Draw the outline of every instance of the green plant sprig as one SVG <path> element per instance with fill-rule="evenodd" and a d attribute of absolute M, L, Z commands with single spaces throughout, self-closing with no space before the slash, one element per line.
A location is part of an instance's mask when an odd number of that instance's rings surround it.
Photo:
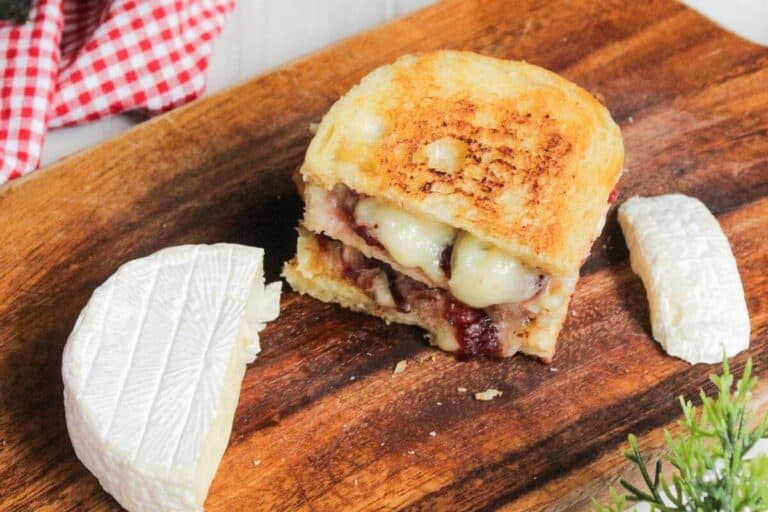
<path fill-rule="evenodd" d="M 647 462 L 640 451 L 636 436 L 629 434 L 628 439 L 630 449 L 623 454 L 639 469 L 645 486 L 644 491 L 621 478 L 620 483 L 627 493 L 622 495 L 611 488 L 612 506 L 605 506 L 593 500 L 594 509 L 598 512 L 623 512 L 628 503 L 647 502 L 654 511 L 666 512 L 699 511 L 755 512 L 768 510 L 768 456 L 763 454 L 747 458 L 748 453 L 760 439 L 768 437 L 768 413 L 752 430 L 748 429 L 755 414 L 748 406 L 758 379 L 752 376 L 752 359 L 748 360 L 741 378 L 732 392 L 734 378 L 729 369 L 727 358 L 723 358 L 723 374 L 709 377 L 717 388 L 717 396 L 713 398 L 700 391 L 701 406 L 698 412 L 691 402 L 679 397 L 684 417 L 678 422 L 683 431 L 675 438 L 665 429 L 666 454 L 656 461 L 653 472 L 649 472 Z M 668 462 L 674 468 L 670 480 L 662 472 L 662 461 Z"/>

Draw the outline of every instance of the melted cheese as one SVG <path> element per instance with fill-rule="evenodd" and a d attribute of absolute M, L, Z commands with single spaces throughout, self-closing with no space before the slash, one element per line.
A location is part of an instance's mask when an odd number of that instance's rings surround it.
<path fill-rule="evenodd" d="M 365 141 L 370 143 L 374 143 L 378 141 L 383 137 L 387 130 L 387 126 L 385 120 L 379 116 L 371 115 L 366 115 L 361 122 L 361 129 L 360 133 Z"/>
<path fill-rule="evenodd" d="M 457 239 L 452 253 L 451 278 L 448 286 L 455 297 L 473 307 L 482 308 L 499 304 L 520 302 L 531 298 L 537 290 L 539 279 L 539 274 L 490 244 L 482 241 L 468 233 L 462 232 Z"/>
<path fill-rule="evenodd" d="M 445 174 L 453 174 L 462 169 L 467 150 L 467 145 L 463 142 L 450 137 L 444 137 L 434 141 L 426 146 L 427 163 L 430 168 Z"/>
<path fill-rule="evenodd" d="M 359 200 L 354 212 L 356 222 L 368 228 L 375 237 L 385 248 L 396 262 L 403 266 L 420 268 L 432 279 L 437 282 L 443 281 L 445 277 L 440 265 L 442 252 L 452 243 L 457 231 L 449 226 L 406 211 L 372 198 Z"/>

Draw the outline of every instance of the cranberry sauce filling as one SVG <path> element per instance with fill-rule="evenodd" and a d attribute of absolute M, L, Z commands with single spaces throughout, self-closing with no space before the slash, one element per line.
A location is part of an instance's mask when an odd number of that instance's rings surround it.
<path fill-rule="evenodd" d="M 332 193 L 337 207 L 346 215 L 348 219 L 352 219 L 354 210 L 361 197 L 360 195 L 354 192 L 349 188 L 342 184 L 338 184 L 333 187 Z"/>
<path fill-rule="evenodd" d="M 359 224 L 355 222 L 351 222 L 352 230 L 365 241 L 367 245 L 385 250 L 384 246 L 371 234 L 369 228 L 365 226 Z"/>
<path fill-rule="evenodd" d="M 469 358 L 481 355 L 497 355 L 499 351 L 499 338 L 497 328 L 485 310 L 471 307 L 457 300 L 448 292 L 439 288 L 431 288 L 406 276 L 397 274 L 394 280 L 390 279 L 390 286 L 393 296 L 399 296 L 404 298 L 405 308 L 397 307 L 400 311 L 409 312 L 413 307 L 440 314 L 454 329 L 458 346 L 457 355 L 461 358 Z"/>
<path fill-rule="evenodd" d="M 340 261 L 344 278 L 352 282 L 380 304 L 382 298 L 393 305 L 398 311 L 407 313 L 417 309 L 428 314 L 441 315 L 454 329 L 458 346 L 457 353 L 462 359 L 480 355 L 497 355 L 499 350 L 499 339 L 498 330 L 485 310 L 471 307 L 457 300 L 446 290 L 431 287 L 396 272 L 384 263 L 366 257 L 356 250 L 345 246 L 320 234 L 319 239 L 322 250 L 336 257 Z"/>
<path fill-rule="evenodd" d="M 617 199 L 619 194 L 618 189 L 618 187 L 614 187 L 614 188 L 610 193 L 608 198 L 608 202 L 609 204 L 613 204 Z"/>
<path fill-rule="evenodd" d="M 452 243 L 443 249 L 440 258 L 440 267 L 447 279 L 451 279 L 451 261 L 454 244 Z"/>
<path fill-rule="evenodd" d="M 371 233 L 368 227 L 357 223 L 354 217 L 354 211 L 357 204 L 364 196 L 354 192 L 343 184 L 337 184 L 332 191 L 336 207 L 342 215 L 344 219 L 350 226 L 354 232 L 370 246 L 384 249 L 384 247 Z"/>
<path fill-rule="evenodd" d="M 499 346 L 498 330 L 485 310 L 473 308 L 450 297 L 443 316 L 454 327 L 459 347 L 458 353 L 462 357 L 467 358 L 479 355 L 491 355 L 498 354 Z"/>
<path fill-rule="evenodd" d="M 395 285 L 394 281 L 390 279 L 390 292 L 395 303 L 397 311 L 402 313 L 406 313 L 410 311 L 411 306 L 406 298 L 401 292 L 399 287 Z"/>

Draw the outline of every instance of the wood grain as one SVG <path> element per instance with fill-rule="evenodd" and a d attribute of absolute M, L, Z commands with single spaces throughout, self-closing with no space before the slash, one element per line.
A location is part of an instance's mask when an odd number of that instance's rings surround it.
<path fill-rule="evenodd" d="M 752 323 L 752 348 L 734 360 L 737 372 L 750 355 L 760 376 L 768 369 L 768 50 L 742 41 L 673 2 L 456 0 L 445 2 L 301 60 L 235 88 L 143 124 L 119 138 L 6 186 L 0 197 L 0 510 L 110 510 L 118 507 L 74 456 L 64 425 L 60 363 L 66 337 L 91 291 L 123 262 L 175 243 L 227 241 L 265 246 L 268 273 L 273 279 L 294 248 L 294 226 L 302 209 L 288 177 L 301 160 L 309 138 L 307 127 L 367 71 L 406 52 L 439 48 L 464 48 L 504 58 L 523 58 L 559 72 L 590 90 L 606 103 L 623 128 L 628 172 L 620 184 L 620 196 L 679 191 L 700 197 L 718 215 L 733 245 L 743 279 Z M 629 431 L 641 434 L 649 445 L 678 414 L 677 394 L 693 395 L 714 367 L 689 365 L 663 355 L 650 337 L 643 286 L 628 268 L 620 233 L 613 213 L 586 266 L 552 367 L 524 358 L 462 362 L 426 347 L 418 330 L 384 323 L 289 293 L 284 298 L 281 318 L 264 333 L 264 352 L 247 371 L 230 444 L 208 498 L 207 510 L 476 510 L 581 510 L 623 467 L 618 450 Z M 456 388 L 474 391 L 495 387 L 504 390 L 503 398 L 481 403 Z M 405 373 L 391 377 L 393 365 L 404 358 L 409 364 Z"/>

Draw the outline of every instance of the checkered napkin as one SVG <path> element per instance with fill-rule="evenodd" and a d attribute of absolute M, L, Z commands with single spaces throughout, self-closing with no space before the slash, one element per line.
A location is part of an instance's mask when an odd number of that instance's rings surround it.
<path fill-rule="evenodd" d="M 30 172 L 37 168 L 46 128 L 64 126 L 97 119 L 124 111 L 138 109 L 153 114 L 176 107 L 200 95 L 204 89 L 207 61 L 212 49 L 212 41 L 221 30 L 226 15 L 234 6 L 235 0 L 35 0 L 29 22 L 22 24 L 0 21 L 0 178 L 0 184 Z"/>

